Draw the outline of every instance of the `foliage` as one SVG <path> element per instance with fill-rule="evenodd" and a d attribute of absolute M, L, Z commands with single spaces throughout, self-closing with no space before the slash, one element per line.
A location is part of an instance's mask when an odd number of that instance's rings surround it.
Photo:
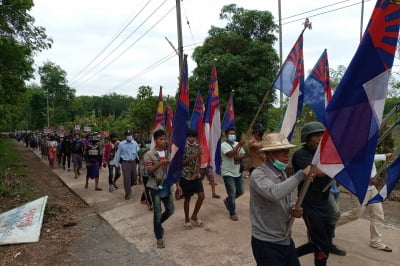
<path fill-rule="evenodd" d="M 219 90 L 222 115 L 224 113 L 231 91 L 234 90 L 235 98 L 235 113 L 238 132 L 246 131 L 253 117 L 248 115 L 256 113 L 261 101 L 276 75 L 279 63 L 279 59 L 273 47 L 276 37 L 272 34 L 278 27 L 274 24 L 272 14 L 267 11 L 247 10 L 232 4 L 222 8 L 220 18 L 228 21 L 225 28 L 212 27 L 209 31 L 209 35 L 202 45 L 196 48 L 193 54 L 193 58 L 197 65 L 190 80 L 191 98 L 193 102 L 199 89 L 206 103 L 211 70 L 215 62 L 217 66 Z M 268 103 L 259 117 L 259 121 L 267 125 L 267 109 L 272 106 Z M 273 102 L 274 95 L 270 94 L 267 102 Z"/>
<path fill-rule="evenodd" d="M 25 92 L 25 81 L 33 77 L 34 70 L 33 65 L 34 62 L 33 57 L 35 53 L 51 47 L 52 40 L 45 34 L 45 28 L 34 26 L 35 19 L 27 13 L 33 6 L 33 0 L 21 0 L 17 1 L 3 0 L 0 6 L 0 112 L 10 114 L 14 110 L 13 105 L 19 102 L 23 93 Z M 7 127 L 15 123 L 10 120 L 2 125 Z M 5 118 L 12 119 L 12 115 Z"/>
<path fill-rule="evenodd" d="M 75 96 L 75 90 L 71 88 L 67 85 L 66 72 L 59 66 L 51 62 L 46 62 L 43 66 L 39 67 L 39 73 L 40 77 L 41 87 L 46 96 L 46 100 L 48 105 L 49 111 L 50 125 L 62 125 L 69 120 L 71 116 L 70 111 L 72 102 Z"/>

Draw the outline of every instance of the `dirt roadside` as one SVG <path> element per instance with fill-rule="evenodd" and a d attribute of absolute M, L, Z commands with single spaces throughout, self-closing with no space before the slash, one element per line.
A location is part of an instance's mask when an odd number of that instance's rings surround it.
<path fill-rule="evenodd" d="M 33 152 L 29 151 L 23 146 L 16 143 L 15 148 L 21 157 L 20 165 L 27 168 L 28 175 L 32 179 L 34 188 L 40 196 L 48 195 L 48 201 L 46 206 L 40 240 L 36 243 L 0 246 L 0 265 L 142 265 L 148 260 L 148 256 L 139 252 L 134 245 L 129 243 L 105 221 L 97 215 L 94 209 L 89 207 L 77 196 L 59 180 L 58 176 L 53 173 Z M 6 200 L 2 199 L 2 205 L 9 206 L 9 210 L 26 202 L 22 198 Z"/>

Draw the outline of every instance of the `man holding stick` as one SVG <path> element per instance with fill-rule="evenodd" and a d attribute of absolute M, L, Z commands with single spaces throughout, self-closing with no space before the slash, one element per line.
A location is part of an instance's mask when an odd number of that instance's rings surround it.
<path fill-rule="evenodd" d="M 319 177 L 311 183 L 304 197 L 302 204 L 303 212 L 303 216 L 307 229 L 309 237 L 309 242 L 301 246 L 296 249 L 298 257 L 314 252 L 314 261 L 315 265 L 326 265 L 330 252 L 339 255 L 344 256 L 346 253 L 332 244 L 332 235 L 334 227 L 332 223 L 333 215 L 333 210 L 329 203 L 329 190 L 324 190 L 325 186 L 331 182 L 331 178 L 318 169 L 315 176 Z M 302 148 L 294 153 L 292 164 L 295 171 L 308 167 L 311 163 L 325 128 L 322 123 L 314 121 L 305 124 L 301 131 L 301 141 L 305 143 Z M 298 192 L 302 189 L 304 182 L 300 182 Z"/>
<path fill-rule="evenodd" d="M 260 150 L 260 154 L 263 159 L 263 164 L 255 169 L 251 174 L 250 183 L 250 215 L 252 227 L 252 237 L 251 244 L 254 257 L 258 265 L 287 266 L 295 266 L 300 265 L 292 238 L 286 234 L 289 221 L 291 217 L 301 218 L 302 212 L 302 208 L 291 204 L 291 193 L 301 181 L 305 179 L 309 174 L 311 166 L 297 172 L 292 177 L 287 177 L 285 171 L 286 165 L 289 160 L 289 149 L 296 146 L 289 143 L 286 137 L 281 133 L 272 133 L 265 136 L 263 140 L 263 144 Z M 313 174 L 310 174 L 310 178 L 313 178 Z"/>

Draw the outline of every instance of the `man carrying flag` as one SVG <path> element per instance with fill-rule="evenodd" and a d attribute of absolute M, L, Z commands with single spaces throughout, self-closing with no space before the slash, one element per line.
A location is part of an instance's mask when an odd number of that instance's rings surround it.
<path fill-rule="evenodd" d="M 326 128 L 312 162 L 326 174 L 340 182 L 346 188 L 357 197 L 360 203 L 364 202 L 371 175 L 378 138 L 387 92 L 388 83 L 392 67 L 398 39 L 400 20 L 400 11 L 398 1 L 384 0 L 378 0 L 375 7 L 369 23 L 358 49 L 324 113 L 324 119 Z M 376 246 L 372 246 L 383 250 L 380 246 Z"/>

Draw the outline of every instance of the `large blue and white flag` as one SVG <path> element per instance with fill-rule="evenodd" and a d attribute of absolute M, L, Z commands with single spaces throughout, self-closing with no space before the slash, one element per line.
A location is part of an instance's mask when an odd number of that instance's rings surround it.
<path fill-rule="evenodd" d="M 303 31 L 298 38 L 295 44 L 284 63 L 278 75 L 272 85 L 272 88 L 282 91 L 285 95 L 289 97 L 289 102 L 284 117 L 281 128 L 281 132 L 290 140 L 292 136 L 297 117 L 301 114 L 303 103 L 304 70 L 303 51 Z"/>
<path fill-rule="evenodd" d="M 351 192 L 358 197 L 359 201 L 363 202 L 369 182 L 377 144 L 378 137 L 387 91 L 388 83 L 396 49 L 399 31 L 400 15 L 400 10 L 398 5 L 389 0 L 378 0 L 360 44 L 349 66 L 326 109 L 324 116 L 326 129 L 313 160 L 315 165 L 328 175 L 338 181 Z"/>

